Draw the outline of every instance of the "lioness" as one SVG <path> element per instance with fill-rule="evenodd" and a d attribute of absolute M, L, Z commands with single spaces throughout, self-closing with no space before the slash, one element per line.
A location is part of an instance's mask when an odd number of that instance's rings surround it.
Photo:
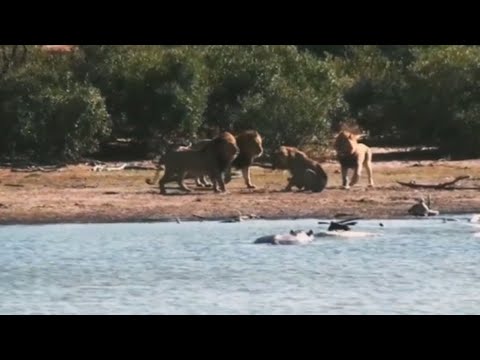
<path fill-rule="evenodd" d="M 207 181 L 207 179 L 208 173 L 199 173 L 193 174 L 189 172 L 186 176 L 186 178 L 195 178 L 195 182 L 197 187 L 210 187 L 213 185 Z M 211 139 L 206 139 L 208 140 L 200 140 L 193 145 L 190 143 L 185 145 L 181 145 L 177 147 L 175 151 L 197 150 L 201 150 L 204 146 L 205 145 L 211 141 Z"/>
<path fill-rule="evenodd" d="M 226 190 L 222 174 L 230 167 L 232 162 L 238 154 L 239 150 L 234 136 L 228 132 L 224 132 L 207 144 L 200 150 L 194 150 L 186 148 L 179 151 L 172 151 L 166 154 L 164 158 L 165 173 L 159 183 L 160 190 L 162 194 L 166 194 L 165 183 L 176 180 L 182 190 L 189 192 L 191 191 L 184 183 L 185 176 L 189 173 L 195 176 L 200 176 L 207 173 L 213 182 L 213 190 L 216 192 L 225 192 Z M 153 180 L 147 179 L 146 182 L 151 185 L 158 181 L 160 169 L 158 169 Z"/>
<path fill-rule="evenodd" d="M 247 188 L 252 189 L 257 188 L 251 181 L 250 167 L 252 166 L 254 160 L 263 154 L 262 136 L 256 130 L 248 130 L 240 133 L 235 138 L 240 151 L 240 152 L 231 165 L 225 172 L 225 183 L 227 184 L 232 180 L 231 171 L 231 166 L 237 169 L 241 169 L 244 180 Z M 192 146 L 193 149 L 200 149 L 206 145 L 210 140 L 201 140 Z M 198 186 L 200 183 L 207 184 L 205 177 L 199 177 L 196 181 Z"/>
<path fill-rule="evenodd" d="M 292 147 L 281 146 L 273 155 L 272 168 L 273 170 L 278 169 L 287 170 L 291 173 L 292 177 L 288 179 L 288 184 L 284 191 L 291 191 L 293 186 L 295 186 L 300 190 L 305 190 L 315 192 L 319 192 L 323 191 L 327 184 L 328 180 L 328 176 L 318 162 L 309 158 L 305 153 L 296 148 Z"/>
<path fill-rule="evenodd" d="M 374 186 L 372 167 L 372 152 L 370 148 L 364 144 L 357 142 L 363 135 L 356 135 L 347 131 L 341 131 L 338 135 L 335 141 L 334 147 L 337 153 L 337 158 L 339 161 L 341 166 L 342 186 L 347 189 L 356 184 L 360 179 L 363 167 L 366 167 L 369 180 L 369 188 Z M 354 174 L 349 185 L 348 183 L 348 169 L 354 169 Z"/>

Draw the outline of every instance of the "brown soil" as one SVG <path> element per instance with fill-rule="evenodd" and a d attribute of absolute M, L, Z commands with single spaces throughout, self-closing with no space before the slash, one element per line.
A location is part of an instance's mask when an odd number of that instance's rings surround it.
<path fill-rule="evenodd" d="M 329 184 L 326 190 L 319 194 L 295 192 L 291 193 L 281 192 L 286 185 L 287 173 L 257 168 L 253 169 L 253 181 L 259 188 L 255 190 L 246 190 L 242 178 L 235 178 L 227 187 L 229 194 L 214 194 L 211 190 L 197 189 L 190 180 L 186 183 L 194 190 L 192 194 L 185 195 L 176 190 L 177 185 L 171 183 L 168 196 L 159 195 L 158 186 L 150 186 L 145 183 L 145 178 L 153 176 L 153 171 L 129 170 L 109 172 L 93 172 L 89 166 L 72 166 L 53 172 L 13 172 L 9 169 L 0 169 L 0 224 L 18 224 L 84 222 L 120 222 L 219 219 L 231 218 L 240 215 L 253 215 L 266 218 L 332 218 L 342 213 L 367 218 L 395 218 L 408 216 L 407 211 L 414 203 L 416 197 L 431 195 L 432 208 L 443 214 L 480 212 L 480 193 L 477 189 L 447 190 L 415 190 L 397 185 L 396 180 L 407 182 L 414 180 L 418 183 L 442 183 L 463 175 L 470 175 L 473 179 L 459 182 L 457 187 L 480 187 L 476 178 L 480 178 L 480 160 L 464 161 L 427 161 L 415 162 L 403 161 L 375 162 L 374 167 L 375 189 L 367 189 L 366 173 L 362 177 L 360 184 L 348 191 L 340 188 L 339 166 L 334 162 L 323 165 L 329 176 Z"/>

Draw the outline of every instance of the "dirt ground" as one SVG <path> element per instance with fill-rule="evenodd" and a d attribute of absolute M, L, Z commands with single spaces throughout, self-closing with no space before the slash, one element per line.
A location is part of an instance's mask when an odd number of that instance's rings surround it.
<path fill-rule="evenodd" d="M 281 190 L 286 186 L 287 173 L 258 168 L 252 170 L 253 181 L 257 186 L 257 190 L 246 190 L 242 178 L 235 178 L 227 187 L 229 194 L 215 194 L 210 190 L 196 188 L 191 180 L 186 182 L 194 192 L 186 195 L 176 190 L 177 184 L 169 184 L 169 195 L 163 196 L 159 194 L 158 186 L 147 186 L 145 179 L 153 176 L 154 171 L 133 170 L 94 172 L 91 167 L 84 165 L 73 166 L 52 172 L 19 172 L 4 168 L 0 170 L 0 224 L 29 224 L 107 222 L 173 221 L 230 219 L 240 215 L 253 215 L 258 217 L 274 219 L 285 218 L 313 218 L 328 219 L 345 215 L 382 219 L 407 217 L 407 211 L 415 202 L 415 197 L 431 195 L 432 209 L 439 210 L 441 215 L 480 212 L 480 164 L 480 160 L 464 161 L 391 161 L 374 163 L 374 176 L 376 188 L 367 189 L 367 180 L 365 172 L 359 184 L 348 191 L 340 188 L 341 182 L 338 163 L 333 162 L 322 164 L 330 179 L 325 191 L 318 194 L 296 192 L 286 193 Z M 456 184 L 459 190 L 417 190 L 398 185 L 396 181 L 436 184 L 452 180 L 461 175 L 471 175 L 471 180 L 464 180 Z"/>

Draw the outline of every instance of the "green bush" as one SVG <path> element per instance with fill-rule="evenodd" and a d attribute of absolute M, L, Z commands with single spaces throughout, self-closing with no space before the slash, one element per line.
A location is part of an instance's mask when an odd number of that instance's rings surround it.
<path fill-rule="evenodd" d="M 106 109 L 103 97 L 97 89 L 88 84 L 78 82 L 70 69 L 72 58 L 68 57 L 53 57 L 42 54 L 35 54 L 34 60 L 30 61 L 27 65 L 8 75 L 1 80 L 0 101 L 0 117 L 2 121 L 0 127 L 0 151 L 5 155 L 25 155 L 36 160 L 59 159 L 75 159 L 82 155 L 98 151 L 99 143 L 109 135 L 111 128 L 110 117 Z"/>
<path fill-rule="evenodd" d="M 480 126 L 479 114 L 480 96 L 480 46 L 356 46 L 350 48 L 346 57 L 331 60 L 335 70 L 335 75 L 344 86 L 344 98 L 348 105 L 348 114 L 357 119 L 359 124 L 373 136 L 386 139 L 386 145 L 395 143 L 437 146 L 445 153 L 462 156 L 480 156 L 480 144 L 475 135 Z"/>
<path fill-rule="evenodd" d="M 101 90 L 106 99 L 109 111 L 114 119 L 114 131 L 117 136 L 123 135 L 141 141 L 156 137 L 169 138 L 180 136 L 193 136 L 201 123 L 204 110 L 206 104 L 207 88 L 204 83 L 204 69 L 197 52 L 186 46 L 171 48 L 166 48 L 162 46 L 124 46 L 114 51 L 101 53 L 101 48 L 94 55 L 102 60 L 90 69 L 90 78 Z M 90 48 L 90 54 L 95 52 Z"/>
<path fill-rule="evenodd" d="M 414 60 L 409 66 L 406 75 L 407 86 L 403 95 L 404 106 L 410 110 L 401 123 L 405 129 L 410 129 L 404 132 L 417 143 L 425 143 L 437 146 L 445 153 L 462 156 L 475 156 L 480 155 L 480 145 L 475 134 L 480 128 L 479 108 L 480 102 L 480 48 L 476 46 L 438 46 L 422 47 L 418 46 L 412 49 Z"/>
<path fill-rule="evenodd" d="M 7 71 L 0 78 L 0 154 L 36 158 L 75 158 L 97 151 L 104 142 L 121 137 L 130 138 L 143 151 L 145 145 L 156 139 L 155 151 L 161 151 L 160 145 L 178 138 L 211 136 L 214 131 L 256 129 L 263 135 L 267 152 L 282 144 L 318 150 L 331 145 L 332 132 L 337 131 L 342 121 L 352 118 L 374 138 L 382 139 L 384 144 L 435 145 L 451 155 L 480 156 L 480 144 L 475 135 L 480 128 L 480 46 L 437 46 L 383 45 L 379 46 L 313 45 L 229 45 L 185 46 L 81 45 L 79 51 L 70 54 L 48 55 L 28 45 L 26 57 L 20 52 L 14 54 L 14 46 L 2 46 L 7 52 Z"/>
<path fill-rule="evenodd" d="M 211 90 L 205 115 L 205 127 L 217 127 L 224 130 L 236 131 L 255 128 L 265 137 L 265 145 L 270 148 L 282 145 L 300 146 L 311 141 L 316 141 L 321 144 L 325 144 L 329 136 L 329 113 L 341 106 L 339 89 L 331 77 L 328 69 L 323 62 L 309 54 L 299 52 L 295 46 L 266 45 L 262 46 L 253 45 L 249 46 L 209 46 L 203 49 L 206 64 L 209 71 L 209 82 Z"/>

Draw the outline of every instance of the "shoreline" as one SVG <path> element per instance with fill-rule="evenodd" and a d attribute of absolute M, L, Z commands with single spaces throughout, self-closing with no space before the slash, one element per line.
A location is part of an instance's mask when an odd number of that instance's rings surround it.
<path fill-rule="evenodd" d="M 145 183 L 145 179 L 152 176 L 154 171 L 134 170 L 95 172 L 90 166 L 78 165 L 50 172 L 18 172 L 0 168 L 0 226 L 70 224 L 162 223 L 178 221 L 187 223 L 195 221 L 212 222 L 224 222 L 240 217 L 258 218 L 269 220 L 318 219 L 324 220 L 352 217 L 381 220 L 392 219 L 413 219 L 417 218 L 408 214 L 408 209 L 415 204 L 417 198 L 431 196 L 432 209 L 441 212 L 437 217 L 444 218 L 449 216 L 480 213 L 480 160 L 463 161 L 397 161 L 374 163 L 374 176 L 376 187 L 366 188 L 366 178 L 362 177 L 358 185 L 349 190 L 342 190 L 338 164 L 332 163 L 322 164 L 329 177 L 329 185 L 322 193 L 294 192 L 283 192 L 289 175 L 285 172 L 252 168 L 252 179 L 258 188 L 254 190 L 247 190 L 242 178 L 234 178 L 227 188 L 228 194 L 215 194 L 210 190 L 196 188 L 192 180 L 186 182 L 193 192 L 188 194 L 179 193 L 176 184 L 170 184 L 167 196 L 160 196 L 158 186 L 150 186 Z M 471 177 L 456 184 L 456 189 L 413 189 L 399 185 L 398 181 L 409 183 L 414 180 L 418 184 L 437 184 L 467 175 Z"/>
<path fill-rule="evenodd" d="M 0 227 L 5 226 L 36 226 L 59 225 L 104 225 L 127 224 L 146 224 L 177 223 L 180 225 L 183 223 L 202 222 L 215 223 L 213 222 L 224 223 L 242 223 L 259 220 L 272 221 L 290 221 L 301 220 L 330 221 L 356 217 L 354 213 L 352 216 L 333 217 L 313 215 L 295 216 L 259 216 L 255 218 L 238 221 L 231 217 L 221 217 L 217 216 L 207 217 L 197 217 L 193 216 L 187 217 L 172 217 L 148 218 L 120 218 L 116 219 L 102 218 L 81 218 L 76 220 L 70 219 L 56 219 L 10 220 L 5 221 L 0 218 Z M 437 216 L 425 217 L 397 214 L 382 216 L 370 216 L 366 215 L 357 217 L 363 220 L 413 220 L 436 219 L 442 220 L 455 216 L 467 216 L 480 213 L 480 209 L 469 211 L 445 211 Z"/>

